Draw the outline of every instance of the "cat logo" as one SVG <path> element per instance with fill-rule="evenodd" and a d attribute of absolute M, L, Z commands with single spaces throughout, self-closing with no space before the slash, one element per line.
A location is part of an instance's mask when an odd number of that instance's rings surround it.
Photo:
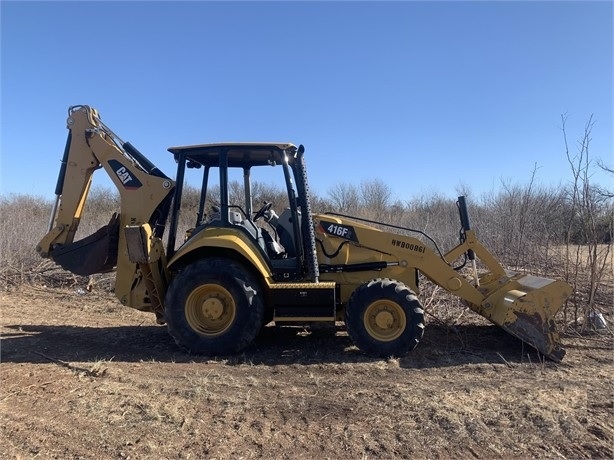
<path fill-rule="evenodd" d="M 126 190 L 135 190 L 141 187 L 142 183 L 136 178 L 132 172 L 121 163 L 113 159 L 109 160 L 109 164 Z"/>

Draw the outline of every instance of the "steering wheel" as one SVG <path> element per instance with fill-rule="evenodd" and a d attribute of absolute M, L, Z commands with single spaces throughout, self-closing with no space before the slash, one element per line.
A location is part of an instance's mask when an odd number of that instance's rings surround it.
<path fill-rule="evenodd" d="M 263 217 L 264 217 L 265 213 L 270 210 L 273 204 L 272 202 L 267 202 L 265 201 L 263 205 L 255 214 L 253 218 L 254 222 Z"/>

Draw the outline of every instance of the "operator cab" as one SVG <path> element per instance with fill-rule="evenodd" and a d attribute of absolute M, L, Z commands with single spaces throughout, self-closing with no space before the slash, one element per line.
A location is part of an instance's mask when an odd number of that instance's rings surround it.
<path fill-rule="evenodd" d="M 195 221 L 187 233 L 186 241 L 194 237 L 207 228 L 233 228 L 248 236 L 270 266 L 275 279 L 291 281 L 304 278 L 306 271 L 304 254 L 306 250 L 302 236 L 302 217 L 308 213 L 308 197 L 299 195 L 294 185 L 305 172 L 301 170 L 303 162 L 297 161 L 305 150 L 290 143 L 218 143 L 168 148 L 177 162 L 176 190 L 169 231 L 168 252 L 169 259 L 175 251 L 175 241 L 177 233 L 177 225 L 187 170 L 203 171 L 200 176 L 201 185 Z M 271 177 L 267 171 L 277 166 L 283 170 L 283 198 L 273 196 L 261 182 L 252 183 L 254 172 L 264 172 L 255 177 Z M 273 206 L 283 210 L 278 216 Z M 255 201 L 263 203 L 254 210 Z"/>

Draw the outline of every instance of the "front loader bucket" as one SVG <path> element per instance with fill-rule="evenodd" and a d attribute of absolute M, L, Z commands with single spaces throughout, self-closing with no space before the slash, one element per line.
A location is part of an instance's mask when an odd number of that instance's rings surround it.
<path fill-rule="evenodd" d="M 471 305 L 473 309 L 512 335 L 535 348 L 547 357 L 557 362 L 561 361 L 565 354 L 553 319 L 573 290 L 565 282 L 507 271 L 507 277 L 501 280 L 495 281 L 502 286 L 491 293 L 479 307 Z"/>

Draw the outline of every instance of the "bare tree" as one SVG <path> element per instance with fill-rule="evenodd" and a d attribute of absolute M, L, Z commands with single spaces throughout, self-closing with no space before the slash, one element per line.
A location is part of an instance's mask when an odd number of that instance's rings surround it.
<path fill-rule="evenodd" d="M 355 214 L 358 212 L 360 204 L 360 193 L 355 185 L 342 182 L 335 185 L 329 189 L 328 194 L 330 198 L 333 209 L 338 212 L 350 214 Z"/>
<path fill-rule="evenodd" d="M 360 182 L 360 201 L 367 214 L 367 217 L 377 220 L 381 219 L 384 215 L 390 203 L 392 192 L 388 184 L 386 184 L 382 179 L 372 179 L 374 180 Z"/>
<path fill-rule="evenodd" d="M 610 175 L 614 180 L 614 168 L 611 167 L 605 164 L 604 160 L 599 160 L 597 164 L 602 170 Z M 600 188 L 600 193 L 607 199 L 613 199 L 614 197 L 614 190 L 610 189 L 602 188 Z"/>
<path fill-rule="evenodd" d="M 566 276 L 576 292 L 581 277 L 586 276 L 586 281 L 588 288 L 588 298 L 582 309 L 586 320 L 595 307 L 595 299 L 608 265 L 612 242 L 611 236 L 608 242 L 604 244 L 602 232 L 598 229 L 603 218 L 607 222 L 611 232 L 613 218 L 611 202 L 608 207 L 608 197 L 603 195 L 598 188 L 591 183 L 591 177 L 593 170 L 593 164 L 589 151 L 592 130 L 595 123 L 592 114 L 585 125 L 583 133 L 577 144 L 576 154 L 572 154 L 569 148 L 566 131 L 567 115 L 561 115 L 562 128 L 567 160 L 571 169 L 573 180 L 569 198 L 571 204 L 566 236 Z M 577 320 L 579 311 L 578 298 L 574 297 L 575 320 Z M 584 321 L 585 326 L 589 321 Z"/>

